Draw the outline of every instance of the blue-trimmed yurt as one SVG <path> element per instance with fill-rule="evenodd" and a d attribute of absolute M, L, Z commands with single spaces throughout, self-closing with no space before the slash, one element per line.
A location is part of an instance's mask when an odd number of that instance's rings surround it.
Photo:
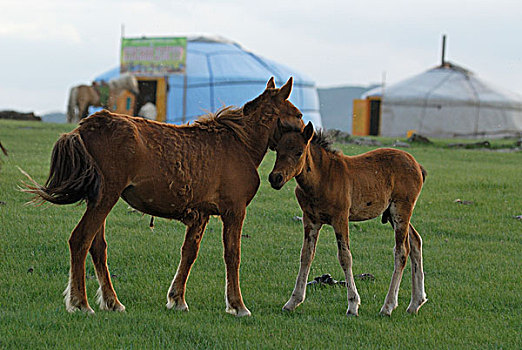
<path fill-rule="evenodd" d="M 219 37 L 199 36 L 197 37 L 187 37 L 186 54 L 186 68 L 184 73 L 159 76 L 136 75 L 139 84 L 140 94 L 133 108 L 134 113 L 147 102 L 153 102 L 157 107 L 157 120 L 165 121 L 169 123 L 182 124 L 195 120 L 199 116 L 208 112 L 214 112 L 226 105 L 240 106 L 256 97 L 265 89 L 267 81 L 273 76 L 278 87 L 282 85 L 292 76 L 294 83 L 290 99 L 302 112 L 304 121 L 312 121 L 317 129 L 322 127 L 317 90 L 313 81 L 304 75 L 276 62 L 259 56 L 242 48 L 239 44 Z M 120 75 L 120 69 L 117 67 L 96 77 L 94 81 L 108 81 Z M 123 108 L 125 111 L 125 102 L 121 102 Z M 131 106 L 127 103 L 127 109 Z"/>

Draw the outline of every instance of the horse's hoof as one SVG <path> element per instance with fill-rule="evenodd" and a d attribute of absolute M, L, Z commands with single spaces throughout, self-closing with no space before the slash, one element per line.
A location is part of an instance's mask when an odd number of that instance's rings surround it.
<path fill-rule="evenodd" d="M 392 310 L 389 310 L 381 309 L 379 313 L 381 316 L 390 317 L 392 313 Z"/>
<path fill-rule="evenodd" d="M 95 313 L 93 309 L 89 306 L 82 306 L 80 307 L 71 307 L 67 308 L 67 311 L 70 313 L 74 313 L 78 311 L 80 311 L 88 315 L 94 315 Z"/>
<path fill-rule="evenodd" d="M 304 299 L 298 298 L 300 299 L 294 299 L 293 296 L 292 296 L 283 307 L 283 310 L 286 311 L 294 311 L 297 307 L 303 303 Z"/>
<path fill-rule="evenodd" d="M 282 307 L 282 311 L 287 312 L 292 312 L 296 309 L 294 308 L 292 308 L 286 305 Z"/>
<path fill-rule="evenodd" d="M 295 310 L 296 307 L 294 303 L 288 302 L 283 306 L 282 310 L 287 312 L 291 312 Z"/>
<path fill-rule="evenodd" d="M 236 315 L 238 317 L 240 317 L 251 316 L 251 312 L 247 309 L 241 309 L 240 311 L 239 309 Z"/>
<path fill-rule="evenodd" d="M 174 302 L 169 301 L 166 305 L 167 309 L 173 309 L 177 311 L 179 311 L 188 312 L 189 310 L 188 305 L 185 303 L 177 304 Z"/>
<path fill-rule="evenodd" d="M 417 314 L 421 306 L 426 303 L 428 299 L 424 299 L 424 300 L 417 304 L 411 303 L 410 304 L 407 309 L 407 312 L 411 314 Z"/>
<path fill-rule="evenodd" d="M 119 312 L 125 312 L 126 310 L 125 306 L 123 304 L 119 303 L 117 303 L 117 305 L 116 303 L 112 309 L 112 311 Z"/>
<path fill-rule="evenodd" d="M 349 310 L 346 312 L 346 316 L 349 317 L 358 317 L 358 311 L 352 312 L 354 311 Z"/>
<path fill-rule="evenodd" d="M 391 316 L 392 312 L 397 308 L 398 304 L 396 303 L 384 303 L 380 311 L 380 314 L 384 316 Z"/>
<path fill-rule="evenodd" d="M 126 309 L 124 305 L 120 303 L 115 303 L 114 305 L 110 306 L 100 304 L 100 310 L 118 312 L 125 312 Z"/>
<path fill-rule="evenodd" d="M 228 313 L 234 315 L 237 317 L 251 316 L 251 314 L 249 310 L 245 308 L 244 309 L 240 309 L 228 308 L 227 306 L 226 311 Z"/>

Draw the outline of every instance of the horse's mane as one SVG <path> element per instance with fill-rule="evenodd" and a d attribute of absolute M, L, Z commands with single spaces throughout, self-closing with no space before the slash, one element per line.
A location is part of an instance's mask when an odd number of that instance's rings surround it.
<path fill-rule="evenodd" d="M 337 153 L 340 151 L 332 147 L 333 140 L 327 137 L 327 136 L 323 129 L 318 130 L 320 131 L 315 131 L 312 138 L 311 143 L 318 146 L 331 153 Z M 302 132 L 300 128 L 294 125 L 289 124 L 285 123 L 281 123 L 282 133 L 295 132 L 300 133 Z"/>
<path fill-rule="evenodd" d="M 249 148 L 254 148 L 254 141 L 249 136 L 247 132 L 247 128 L 245 123 L 246 119 L 243 113 L 243 109 L 231 106 L 227 106 L 220 109 L 215 113 L 209 113 L 200 117 L 193 122 L 192 126 L 203 130 L 207 130 L 210 132 L 214 132 L 219 133 L 227 130 L 232 132 L 238 140 L 244 144 Z"/>
<path fill-rule="evenodd" d="M 319 146 L 329 152 L 333 153 L 337 153 L 340 151 L 332 147 L 333 141 L 333 140 L 327 137 L 327 136 L 323 129 L 321 129 L 317 132 L 314 132 L 314 134 L 311 143 Z"/>

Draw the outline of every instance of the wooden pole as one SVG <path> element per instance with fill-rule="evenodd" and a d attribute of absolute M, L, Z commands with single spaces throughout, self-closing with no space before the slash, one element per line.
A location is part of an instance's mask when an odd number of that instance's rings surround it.
<path fill-rule="evenodd" d="M 441 62 L 441 66 L 444 66 L 445 64 L 445 55 L 446 39 L 446 35 L 443 35 L 442 40 L 442 49 Z"/>

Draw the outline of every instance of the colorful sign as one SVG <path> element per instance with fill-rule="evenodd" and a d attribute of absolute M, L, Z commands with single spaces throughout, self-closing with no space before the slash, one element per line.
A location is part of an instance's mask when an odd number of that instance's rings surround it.
<path fill-rule="evenodd" d="M 186 49 L 187 41 L 185 37 L 145 38 L 121 38 L 121 52 L 120 69 L 121 73 L 128 72 L 136 74 L 150 74 L 159 75 L 175 73 L 184 73 L 186 66 Z"/>

